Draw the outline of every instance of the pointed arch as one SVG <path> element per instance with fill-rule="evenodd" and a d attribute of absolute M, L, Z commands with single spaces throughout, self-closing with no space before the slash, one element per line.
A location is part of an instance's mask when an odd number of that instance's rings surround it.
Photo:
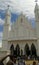
<path fill-rule="evenodd" d="M 16 51 L 16 56 L 20 56 L 20 48 L 19 44 L 17 44 L 15 49 Z"/>
<path fill-rule="evenodd" d="M 30 54 L 29 46 L 27 42 L 24 48 L 25 53 L 24 51 L 25 55 L 29 56 Z"/>
<path fill-rule="evenodd" d="M 36 47 L 35 47 L 34 43 L 32 43 L 31 48 L 31 56 L 36 56 L 37 55 L 36 51 Z"/>
<path fill-rule="evenodd" d="M 15 45 L 11 44 L 10 49 L 10 54 L 13 55 L 14 55 L 14 46 Z"/>

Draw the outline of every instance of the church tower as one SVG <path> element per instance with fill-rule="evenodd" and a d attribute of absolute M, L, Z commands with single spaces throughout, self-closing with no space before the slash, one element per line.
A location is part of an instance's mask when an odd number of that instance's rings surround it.
<path fill-rule="evenodd" d="M 37 54 L 39 57 L 39 7 L 36 1 L 35 12 L 35 17 L 36 27 L 36 31 L 37 43 Z"/>
<path fill-rule="evenodd" d="M 10 15 L 9 4 L 6 10 L 5 17 L 5 21 L 3 31 L 3 35 L 2 46 L 4 51 L 8 50 L 7 49 L 8 41 L 9 30 L 10 32 L 9 28 L 10 30 L 10 18 L 11 20 Z"/>

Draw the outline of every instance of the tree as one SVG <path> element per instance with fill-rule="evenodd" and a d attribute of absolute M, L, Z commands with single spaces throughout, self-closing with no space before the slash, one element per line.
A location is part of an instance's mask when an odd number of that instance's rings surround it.
<path fill-rule="evenodd" d="M 30 52 L 28 44 L 26 44 L 24 49 L 25 53 L 25 55 L 29 56 L 30 54 Z"/>
<path fill-rule="evenodd" d="M 12 44 L 10 48 L 10 54 L 13 55 L 14 55 L 14 45 Z"/>

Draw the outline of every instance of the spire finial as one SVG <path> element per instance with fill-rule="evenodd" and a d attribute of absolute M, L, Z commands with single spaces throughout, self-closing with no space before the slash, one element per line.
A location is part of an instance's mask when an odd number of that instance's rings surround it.
<path fill-rule="evenodd" d="M 10 5 L 6 6 L 8 7 L 9 10 Z"/>
<path fill-rule="evenodd" d="M 9 8 L 9 5 L 8 6 Z"/>
<path fill-rule="evenodd" d="M 36 4 L 38 1 L 39 0 L 35 0 Z"/>
<path fill-rule="evenodd" d="M 7 16 L 7 13 L 10 17 L 10 8 L 9 7 L 11 6 L 7 5 L 6 14 Z"/>
<path fill-rule="evenodd" d="M 38 0 L 35 0 L 36 6 L 37 8 L 38 6 Z"/>

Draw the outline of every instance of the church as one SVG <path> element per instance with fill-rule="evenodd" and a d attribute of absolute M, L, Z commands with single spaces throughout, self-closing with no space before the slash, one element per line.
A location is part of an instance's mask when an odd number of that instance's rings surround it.
<path fill-rule="evenodd" d="M 35 14 L 35 21 L 36 25 L 34 30 L 34 28 L 32 28 L 32 25 L 27 18 L 28 17 L 24 17 L 26 16 L 22 13 L 20 14 L 16 20 L 16 22 L 13 22 L 11 26 L 10 24 L 11 24 L 10 18 L 11 20 L 11 14 L 9 10 L 9 7 L 7 8 L 5 16 L 5 20 L 3 21 L 5 21 L 3 29 L 3 35 L 2 44 L 2 48 L 0 50 L 0 57 L 2 57 L 8 54 L 10 54 L 10 48 L 13 43 L 15 49 L 17 44 L 18 44 L 20 48 L 20 50 L 23 50 L 23 56 L 25 54 L 24 49 L 25 49 L 25 45 L 28 44 L 30 50 L 31 48 L 32 43 L 36 48 L 36 52 L 39 57 L 39 7 L 37 3 L 36 3 L 34 12 Z"/>

